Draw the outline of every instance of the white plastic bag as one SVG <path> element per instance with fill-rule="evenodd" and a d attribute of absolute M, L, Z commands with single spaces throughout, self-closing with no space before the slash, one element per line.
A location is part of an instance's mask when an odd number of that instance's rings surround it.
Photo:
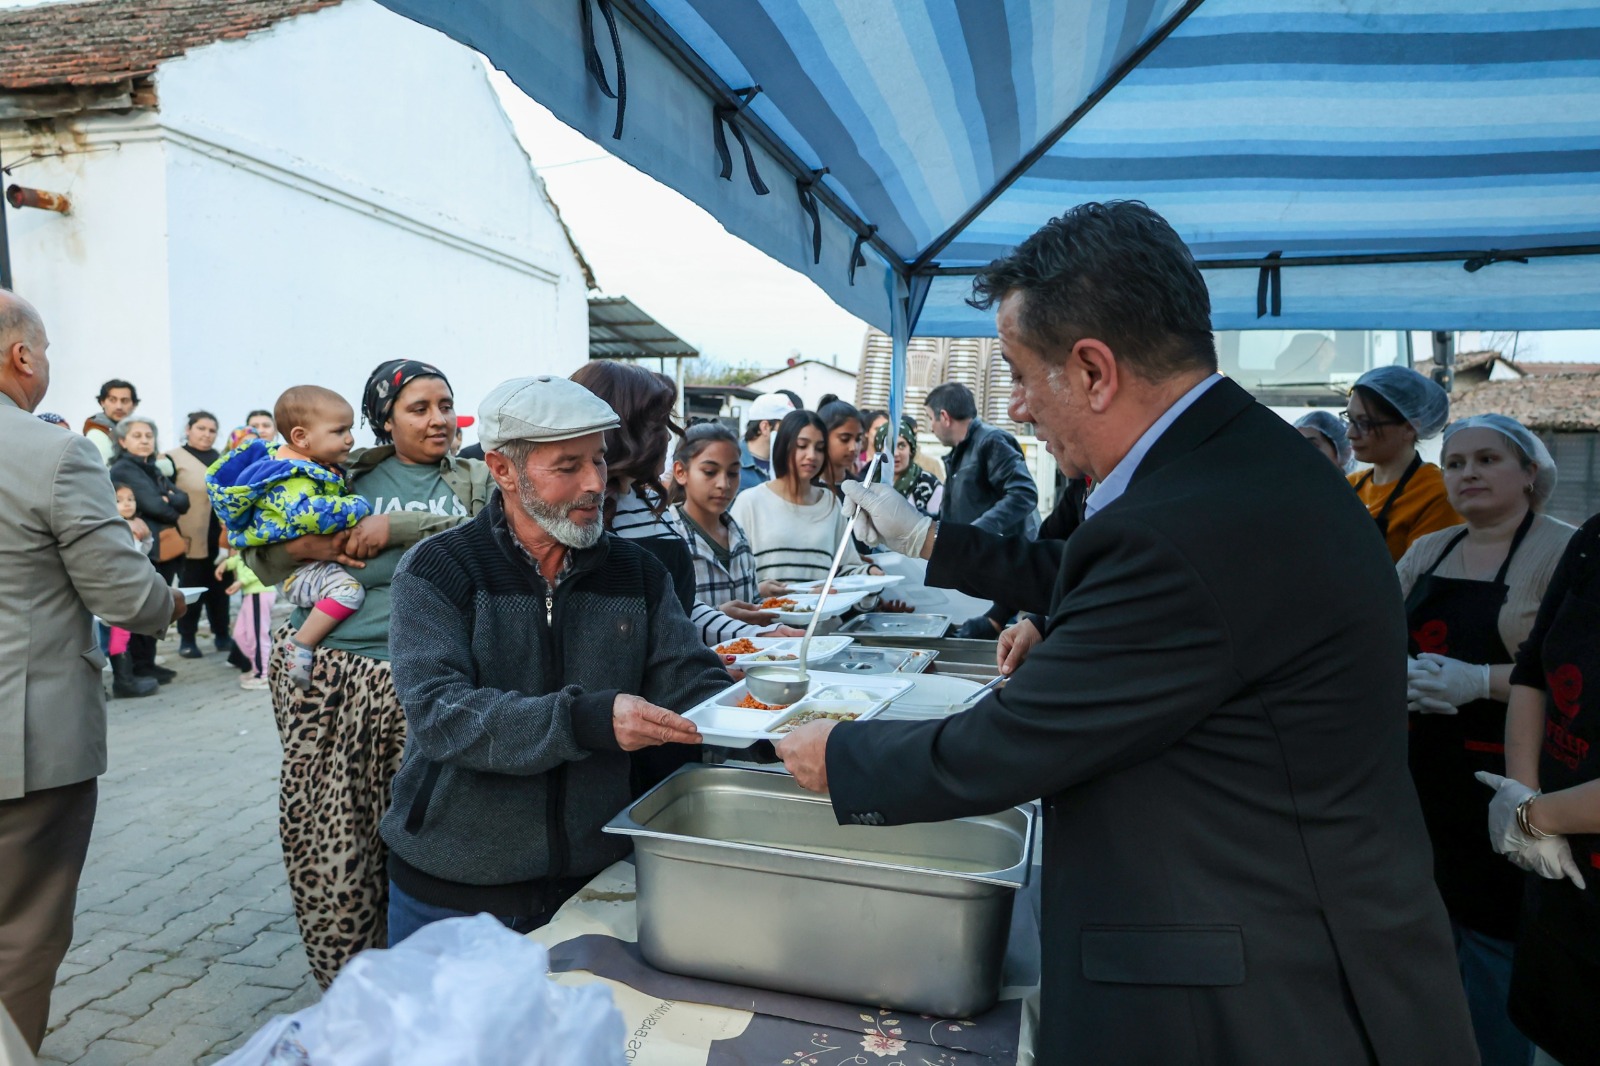
<path fill-rule="evenodd" d="M 569 988 L 549 980 L 547 949 L 505 928 L 487 914 L 429 924 L 394 949 L 364 951 L 344 967 L 320 1002 L 293 1015 L 276 1017 L 220 1066 L 438 1066 L 441 1062 L 489 1066 L 605 1066 L 622 1062 L 626 1030 L 608 989 L 597 984 Z"/>

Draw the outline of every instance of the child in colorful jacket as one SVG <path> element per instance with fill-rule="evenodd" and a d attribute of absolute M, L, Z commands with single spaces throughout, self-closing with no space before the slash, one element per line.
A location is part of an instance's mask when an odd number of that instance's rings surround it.
<path fill-rule="evenodd" d="M 283 436 L 282 443 L 249 442 L 221 458 L 207 472 L 207 492 L 234 548 L 244 548 L 284 542 L 308 535 L 335 534 L 351 528 L 372 512 L 367 500 L 349 492 L 341 466 L 353 449 L 353 411 L 345 400 L 328 389 L 307 385 L 290 388 L 276 401 L 274 418 Z M 340 622 L 356 612 L 364 602 L 364 589 L 346 569 L 335 562 L 309 562 L 299 566 L 281 587 L 293 604 L 311 611 L 290 641 L 290 680 L 303 690 L 310 687 L 315 650 Z"/>

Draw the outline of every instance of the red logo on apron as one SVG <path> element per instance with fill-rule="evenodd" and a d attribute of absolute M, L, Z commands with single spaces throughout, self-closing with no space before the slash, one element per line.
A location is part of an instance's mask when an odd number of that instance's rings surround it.
<path fill-rule="evenodd" d="M 1548 672 L 1547 679 L 1552 699 L 1560 713 L 1569 719 L 1573 718 L 1578 713 L 1583 686 L 1583 677 L 1580 668 L 1573 664 L 1565 664 Z"/>
<path fill-rule="evenodd" d="M 1425 622 L 1419 629 L 1413 631 L 1412 636 L 1422 653 L 1449 654 L 1448 625 L 1442 620 L 1436 619 Z"/>

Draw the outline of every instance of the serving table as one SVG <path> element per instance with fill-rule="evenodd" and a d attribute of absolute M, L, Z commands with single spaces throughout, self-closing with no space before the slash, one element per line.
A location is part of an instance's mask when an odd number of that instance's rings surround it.
<path fill-rule="evenodd" d="M 568 984 L 602 983 L 610 988 L 626 1025 L 625 1062 L 641 1066 L 858 1066 L 863 1062 L 891 1066 L 1031 1066 L 1036 1027 L 1039 954 L 1037 875 L 1017 896 L 1004 966 L 1001 999 L 993 1008 L 974 1018 L 935 1018 L 676 975 L 653 969 L 641 959 L 637 943 L 634 866 L 629 859 L 606 868 L 558 911 L 549 924 L 527 935 L 548 948 L 554 978 Z"/>

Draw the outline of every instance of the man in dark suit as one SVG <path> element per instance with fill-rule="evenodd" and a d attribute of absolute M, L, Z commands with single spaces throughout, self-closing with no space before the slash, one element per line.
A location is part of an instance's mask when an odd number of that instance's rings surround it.
<path fill-rule="evenodd" d="M 1285 423 L 1216 371 L 1206 288 L 1182 240 L 1142 203 L 1085 204 L 1054 220 L 976 280 L 979 305 L 996 306 L 1003 353 L 1013 373 L 1012 418 L 1037 423 L 1094 482 L 1083 523 L 1066 542 L 1032 542 L 912 517 L 878 485 L 846 490 L 862 507 L 857 534 L 930 559 L 929 579 L 1046 613 L 1045 635 L 1000 692 L 946 721 L 805 726 L 779 744 L 779 753 L 802 786 L 829 791 L 840 822 L 874 825 L 951 819 L 1044 797 L 1043 966 L 1037 1062 L 1049 1064 L 1458 1064 L 1478 1061 L 1444 912 L 1432 882 L 1430 849 L 1406 766 L 1406 630 L 1395 570 L 1367 515 L 1338 474 Z"/>

